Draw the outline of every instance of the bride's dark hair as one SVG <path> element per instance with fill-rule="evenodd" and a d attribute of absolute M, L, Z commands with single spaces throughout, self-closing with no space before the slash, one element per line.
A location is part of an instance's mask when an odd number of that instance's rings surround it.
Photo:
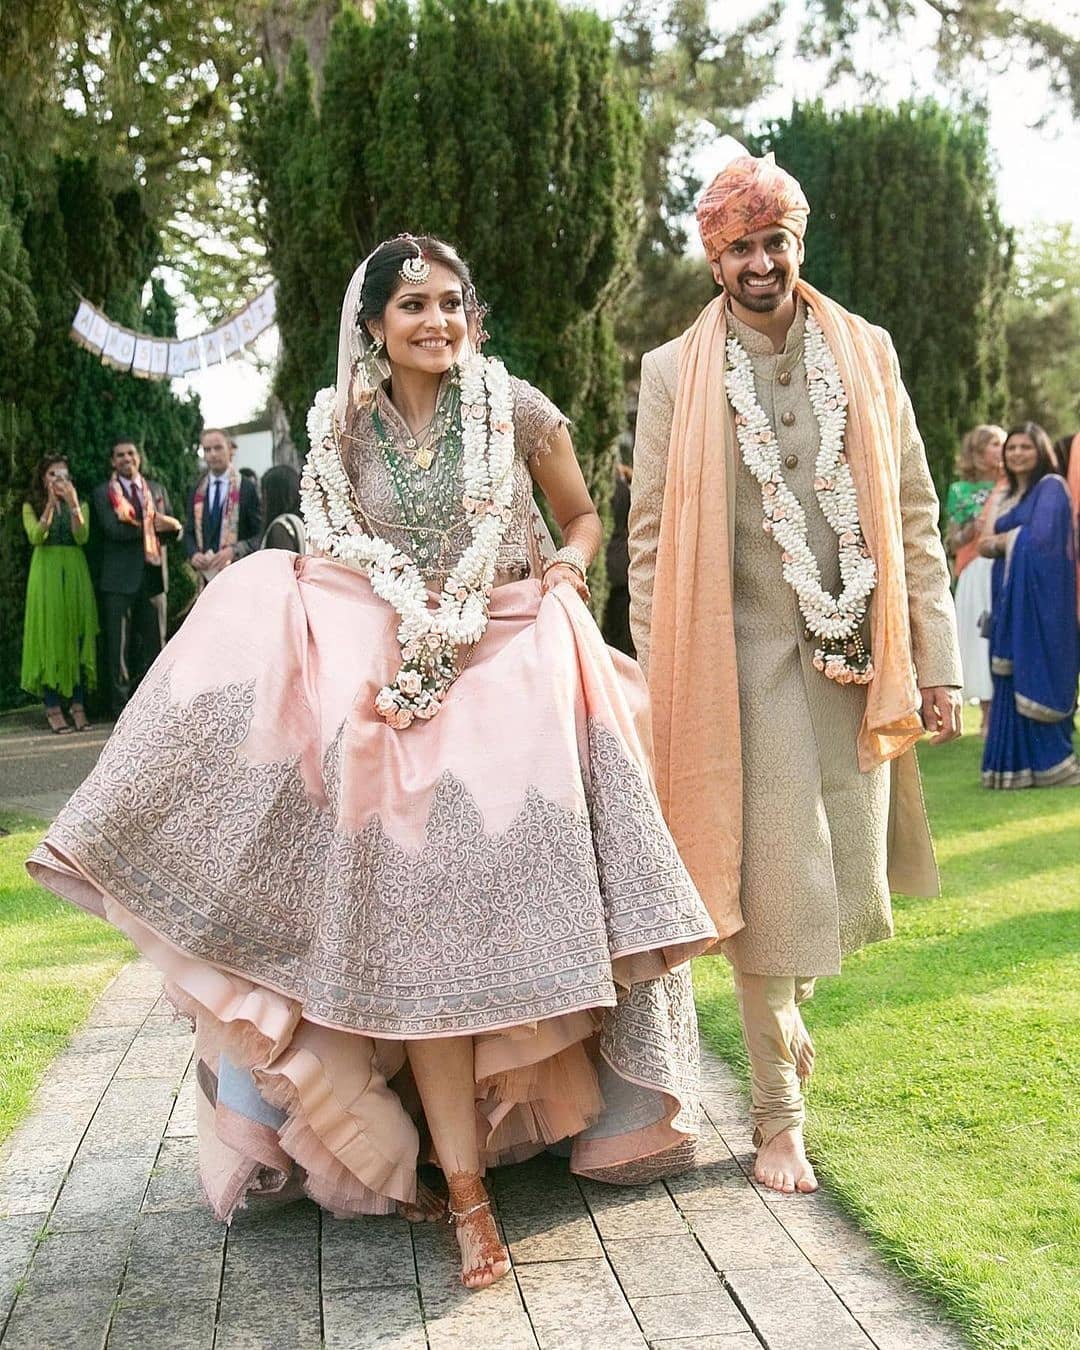
<path fill-rule="evenodd" d="M 383 242 L 368 259 L 356 320 L 358 325 L 380 318 L 397 289 L 407 284 L 400 275 L 403 262 L 416 257 L 418 248 L 426 261 L 447 267 L 461 282 L 466 313 L 471 320 L 479 321 L 483 313 L 468 266 L 449 243 L 428 235 L 402 235 Z"/>

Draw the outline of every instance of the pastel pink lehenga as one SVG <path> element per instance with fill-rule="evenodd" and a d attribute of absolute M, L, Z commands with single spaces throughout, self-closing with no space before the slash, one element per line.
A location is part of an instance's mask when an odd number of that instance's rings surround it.
<path fill-rule="evenodd" d="M 374 697 L 400 665 L 395 613 L 374 595 L 364 575 L 336 562 L 267 550 L 228 568 L 211 584 L 140 687 L 93 771 L 64 809 L 27 865 L 41 883 L 119 927 L 163 972 L 170 999 L 196 1022 L 201 1179 L 215 1213 L 227 1218 L 249 1193 L 304 1191 L 335 1214 L 386 1213 L 415 1199 L 418 1164 L 428 1158 L 424 1124 L 403 1051 L 405 1039 L 470 1034 L 475 1038 L 477 1120 L 484 1163 L 514 1162 L 565 1140 L 573 1171 L 613 1181 L 638 1181 L 691 1165 L 698 1109 L 698 1046 L 688 959 L 712 945 L 716 933 L 664 826 L 651 781 L 646 689 L 635 664 L 606 647 L 585 606 L 566 585 L 543 597 L 535 575 L 495 587 L 488 628 L 436 718 L 396 732 L 375 713 Z"/>

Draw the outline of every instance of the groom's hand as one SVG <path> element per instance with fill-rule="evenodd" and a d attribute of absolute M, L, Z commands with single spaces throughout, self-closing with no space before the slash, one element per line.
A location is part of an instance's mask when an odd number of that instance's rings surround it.
<path fill-rule="evenodd" d="M 930 745 L 943 744 L 960 736 L 962 731 L 962 701 L 960 691 L 949 686 L 934 686 L 921 689 L 922 704 L 921 711 L 922 721 L 931 738 Z"/>

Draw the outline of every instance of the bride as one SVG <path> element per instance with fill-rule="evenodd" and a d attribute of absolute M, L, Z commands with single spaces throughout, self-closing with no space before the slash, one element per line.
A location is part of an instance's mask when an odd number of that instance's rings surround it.
<path fill-rule="evenodd" d="M 381 243 L 355 272 L 342 307 L 337 384 L 315 398 L 301 500 L 315 557 L 265 550 L 226 570 L 212 582 L 123 715 L 97 767 L 62 812 L 28 866 L 45 885 L 117 925 L 163 971 L 170 1000 L 195 1022 L 201 1182 L 216 1213 L 226 1219 L 249 1196 L 306 1194 L 338 1216 L 399 1211 L 416 1220 L 441 1216 L 447 1201 L 418 1183 L 418 1166 L 434 1161 L 443 1173 L 467 1287 L 487 1286 L 509 1270 L 482 1178 L 488 1166 L 521 1160 L 562 1141 L 574 1172 L 613 1182 L 641 1181 L 690 1166 L 696 1126 L 698 1059 L 688 958 L 711 946 L 716 933 L 663 824 L 652 785 L 645 687 L 634 663 L 606 648 L 582 600 L 602 532 L 560 411 L 541 393 L 474 349 L 481 313 L 468 269 L 453 249 L 435 238 L 403 236 Z M 565 540 L 555 554 L 532 501 L 537 485 Z"/>

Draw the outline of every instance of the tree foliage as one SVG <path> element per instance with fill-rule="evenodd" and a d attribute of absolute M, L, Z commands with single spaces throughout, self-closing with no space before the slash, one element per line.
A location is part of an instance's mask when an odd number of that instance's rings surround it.
<path fill-rule="evenodd" d="M 685 326 L 684 317 L 695 314 L 712 294 L 709 276 L 683 258 L 688 242 L 687 223 L 702 185 L 694 161 L 706 139 L 720 132 L 738 131 L 743 112 L 772 86 L 783 0 L 772 0 L 751 17 L 729 27 L 717 23 L 716 7 L 703 0 L 670 0 L 662 6 L 640 0 L 627 0 L 615 23 L 620 61 L 637 95 L 643 128 L 643 221 L 637 244 L 635 271 L 618 307 L 617 334 L 627 380 L 635 380 L 642 354 Z"/>
<path fill-rule="evenodd" d="M 929 102 L 890 110 L 876 108 L 830 114 L 819 104 L 796 107 L 790 117 L 768 128 L 760 148 L 775 150 L 777 160 L 800 180 L 811 206 L 803 272 L 807 280 L 853 311 L 886 328 L 893 337 L 940 491 L 947 483 L 959 439 L 972 424 L 1000 420 L 1006 411 L 1004 306 L 1011 270 L 1012 237 L 999 216 L 984 123 L 978 116 L 951 113 Z"/>
<path fill-rule="evenodd" d="M 1017 281 L 1007 303 L 1006 340 L 1008 352 L 1009 422 L 1033 420 L 1043 425 L 1054 439 L 1080 430 L 1080 243 L 1071 224 L 1052 226 L 1026 238 L 1018 251 Z"/>
<path fill-rule="evenodd" d="M 905 41 L 913 23 L 924 16 L 935 20 L 934 45 L 941 80 L 960 92 L 980 87 L 979 77 L 989 64 L 999 68 L 1020 63 L 1032 73 L 1042 91 L 1052 100 L 1070 107 L 1073 118 L 1080 118 L 1080 34 L 1075 11 L 1041 4 L 1042 14 L 1034 14 L 1030 0 L 890 0 L 807 0 L 807 20 L 799 44 L 804 55 L 830 58 L 830 77 L 852 73 L 873 89 L 879 81 L 882 63 L 881 41 Z M 868 67 L 861 67 L 856 56 L 856 39 L 873 55 Z"/>
<path fill-rule="evenodd" d="M 0 495 L 0 628 L 6 636 L 20 633 L 29 548 L 22 529 L 21 512 L 35 464 L 46 451 L 65 453 L 84 499 L 107 474 L 109 447 L 120 436 L 132 439 L 143 451 L 146 469 L 163 481 L 179 501 L 194 472 L 199 417 L 197 400 L 177 401 L 167 384 L 139 380 L 111 370 L 73 343 L 68 335 L 78 288 L 117 320 L 161 336 L 175 334 L 175 310 L 160 281 L 152 283 L 150 303 L 144 310 L 142 294 L 159 253 L 158 240 L 137 187 L 114 188 L 96 160 L 57 157 L 47 172 L 35 161 L 33 174 L 9 160 L 0 167 L 0 449 L 5 469 Z M 18 700 L 19 642 L 10 640 L 0 648 L 0 707 Z"/>
<path fill-rule="evenodd" d="M 549 0 L 426 0 L 415 10 L 402 0 L 388 0 L 369 22 L 344 9 L 329 35 L 318 93 L 303 45 L 294 44 L 281 88 L 265 87 L 251 110 L 251 157 L 259 187 L 268 258 L 278 282 L 279 324 L 284 347 L 276 385 L 299 445 L 305 445 L 304 417 L 316 389 L 334 380 L 340 302 L 352 268 L 378 241 L 404 231 L 434 233 L 459 245 L 490 308 L 491 347 L 515 372 L 543 388 L 574 419 L 576 444 L 588 479 L 606 497 L 612 444 L 622 427 L 621 380 L 611 317 L 616 296 L 631 270 L 638 218 L 640 141 L 637 111 L 618 70 L 609 27 L 589 12 L 563 10 Z"/>
<path fill-rule="evenodd" d="M 0 8 L 0 76 L 8 128 L 24 156 L 34 155 L 46 167 L 52 154 L 76 154 L 98 163 L 104 182 L 114 190 L 136 184 L 161 237 L 162 261 L 175 269 L 186 287 L 215 318 L 251 296 L 251 274 L 264 268 L 241 157 L 238 127 L 241 95 L 250 83 L 259 54 L 255 18 L 264 0 L 170 0 L 170 4 L 145 4 L 138 0 L 17 0 Z"/>

